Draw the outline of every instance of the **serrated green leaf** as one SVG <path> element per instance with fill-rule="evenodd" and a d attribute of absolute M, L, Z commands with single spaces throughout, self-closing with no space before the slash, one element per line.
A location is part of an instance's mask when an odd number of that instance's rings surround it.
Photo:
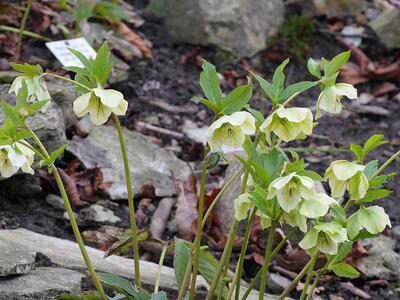
<path fill-rule="evenodd" d="M 26 63 L 24 64 L 19 64 L 11 62 L 9 63 L 11 66 L 11 67 L 15 69 L 17 71 L 22 72 L 24 76 L 28 77 L 32 77 L 39 76 L 43 74 L 43 71 L 40 65 L 31 65 Z"/>
<path fill-rule="evenodd" d="M 265 121 L 265 119 L 262 113 L 257 110 L 253 109 L 250 107 L 246 107 L 246 111 L 247 109 L 255 118 L 260 125 Z"/>
<path fill-rule="evenodd" d="M 324 68 L 325 72 L 324 76 L 330 76 L 334 74 L 347 62 L 350 57 L 351 53 L 351 49 L 347 51 L 343 52 L 334 57 Z"/>
<path fill-rule="evenodd" d="M 351 144 L 349 148 L 355 155 L 359 161 L 363 161 L 364 157 L 364 155 L 363 148 L 360 146 L 355 144 Z"/>
<path fill-rule="evenodd" d="M 394 192 L 389 190 L 383 189 L 377 189 L 373 190 L 368 190 L 366 194 L 363 198 L 358 201 L 363 202 L 372 202 L 372 201 L 384 198 L 390 195 L 390 194 Z"/>
<path fill-rule="evenodd" d="M 383 141 L 381 140 L 385 137 L 382 135 L 373 135 L 368 139 L 364 145 L 364 150 L 363 148 L 364 156 L 365 156 L 370 152 L 381 145 L 388 143 L 388 141 Z"/>
<path fill-rule="evenodd" d="M 274 73 L 272 81 L 272 85 L 273 85 L 275 91 L 274 94 L 274 98 L 277 99 L 278 99 L 279 96 L 284 87 L 285 73 L 284 75 L 283 70 L 289 62 L 289 59 L 285 59 L 277 68 Z"/>
<path fill-rule="evenodd" d="M 305 91 L 312 87 L 316 86 L 317 84 L 317 82 L 306 81 L 302 81 L 291 85 L 289 86 L 280 94 L 279 99 L 280 102 L 284 101 L 296 93 L 300 93 Z"/>
<path fill-rule="evenodd" d="M 219 79 L 215 66 L 210 63 L 206 61 L 204 61 L 202 65 L 203 70 L 200 75 L 200 85 L 204 93 L 208 100 L 215 104 L 220 105 L 220 101 L 222 98 L 222 92 L 220 88 L 219 81 Z"/>
<path fill-rule="evenodd" d="M 335 264 L 341 261 L 349 254 L 351 250 L 353 245 L 353 241 L 347 241 L 339 246 L 338 252 L 337 254 L 331 262 L 331 264 Z"/>
<path fill-rule="evenodd" d="M 28 106 L 28 109 L 32 111 L 31 115 L 32 114 L 33 114 L 40 110 L 41 109 L 47 104 L 50 102 L 50 99 L 46 100 L 44 100 L 35 102 Z"/>
<path fill-rule="evenodd" d="M 321 77 L 320 65 L 313 59 L 311 58 L 310 57 L 307 63 L 307 66 L 310 73 L 311 74 L 316 77 L 320 79 Z"/>
<path fill-rule="evenodd" d="M 93 67 L 93 73 L 101 84 L 102 85 L 104 85 L 108 79 L 111 70 L 113 65 L 114 64 L 110 62 L 110 57 L 111 53 L 108 49 L 108 44 L 106 40 L 101 46 L 98 51 L 96 57 L 92 63 Z"/>
<path fill-rule="evenodd" d="M 50 160 L 53 162 L 64 153 L 64 152 L 69 145 L 67 144 L 62 146 L 61 147 L 54 151 L 50 154 Z"/>
<path fill-rule="evenodd" d="M 239 86 L 226 96 L 221 99 L 221 104 L 222 110 L 221 108 L 220 114 L 224 113 L 225 114 L 231 114 L 235 112 L 240 111 L 250 100 L 252 96 L 253 88 L 253 86 L 251 81 L 249 78 L 249 82 L 247 85 Z"/>
<path fill-rule="evenodd" d="M 369 180 L 378 169 L 378 162 L 377 160 L 373 160 L 369 162 L 365 165 L 365 168 L 363 172 Z"/>
<path fill-rule="evenodd" d="M 338 263 L 331 266 L 331 270 L 337 275 L 342 277 L 355 278 L 360 276 L 360 273 L 351 266 L 345 263 Z"/>
<path fill-rule="evenodd" d="M 119 292 L 128 295 L 136 297 L 140 300 L 151 300 L 151 295 L 145 291 L 143 290 L 140 291 L 134 288 L 131 282 L 125 279 L 118 276 L 112 274 L 108 274 L 100 273 L 98 275 L 101 282 L 113 288 Z"/>
<path fill-rule="evenodd" d="M 93 61 L 87 58 L 86 57 L 85 55 L 78 51 L 74 49 L 70 48 L 67 49 L 74 54 L 81 62 L 90 73 L 92 73 L 96 70 L 93 69 Z"/>
<path fill-rule="evenodd" d="M 15 135 L 15 140 L 27 139 L 32 137 L 32 134 L 27 130 L 22 130 L 18 131 Z"/>

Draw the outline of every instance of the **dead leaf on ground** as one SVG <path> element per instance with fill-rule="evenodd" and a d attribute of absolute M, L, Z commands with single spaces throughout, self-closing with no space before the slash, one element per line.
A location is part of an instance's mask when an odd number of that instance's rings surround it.
<path fill-rule="evenodd" d="M 198 216 L 197 207 L 198 198 L 197 194 L 197 190 L 195 182 L 197 182 L 195 175 L 191 175 L 186 183 L 180 182 L 176 183 L 176 187 L 178 196 L 176 206 L 177 207 L 175 215 L 177 225 L 178 229 L 179 235 L 183 238 L 190 240 L 194 237 L 195 231 L 195 226 L 194 222 L 196 221 Z"/>
<path fill-rule="evenodd" d="M 125 229 L 117 227 L 106 225 L 102 225 L 99 229 L 95 230 L 87 230 L 82 232 L 82 236 L 86 241 L 103 245 L 108 245 L 114 243 L 118 240 L 117 236 L 122 233 Z"/>

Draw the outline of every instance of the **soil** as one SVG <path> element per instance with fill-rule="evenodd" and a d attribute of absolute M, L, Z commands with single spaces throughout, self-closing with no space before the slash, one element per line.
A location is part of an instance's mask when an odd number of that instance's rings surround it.
<path fill-rule="evenodd" d="M 159 126 L 179 133 L 186 118 L 192 120 L 200 127 L 209 124 L 213 118 L 211 112 L 191 102 L 190 97 L 202 94 L 198 82 L 200 67 L 194 60 L 182 64 L 182 57 L 191 55 L 195 51 L 201 57 L 215 64 L 220 72 L 236 70 L 240 77 L 245 77 L 245 68 L 242 60 L 231 63 L 223 63 L 217 59 L 217 53 L 215 49 L 190 45 L 176 45 L 172 43 L 165 28 L 163 20 L 142 14 L 146 22 L 135 30 L 151 41 L 155 60 L 133 60 L 130 65 L 128 80 L 113 85 L 112 87 L 123 92 L 130 105 L 128 112 L 123 121 L 124 126 L 133 130 L 137 129 L 137 121 L 148 122 L 157 115 Z M 296 141 L 289 145 L 295 147 L 345 147 L 352 143 L 362 144 L 373 134 L 384 134 L 389 143 L 374 151 L 367 159 L 378 159 L 381 163 L 400 148 L 400 121 L 396 112 L 400 111 L 400 100 L 395 98 L 395 94 L 389 94 L 383 97 L 376 98 L 368 105 L 377 105 L 392 112 L 389 116 L 363 115 L 344 111 L 341 115 L 326 115 L 320 120 L 311 137 L 304 141 Z M 73 240 L 73 234 L 68 222 L 63 216 L 64 212 L 51 207 L 43 201 L 46 193 L 53 192 L 44 184 L 44 193 L 39 197 L 12 199 L 1 196 L 0 201 L 0 227 L 5 229 L 23 227 L 33 231 L 52 236 Z M 198 163 L 202 157 L 202 146 L 187 138 L 179 139 L 146 130 L 140 131 L 149 136 L 162 147 L 174 149 L 178 157 L 186 161 Z M 329 58 L 344 50 L 331 35 L 319 32 L 307 55 L 317 59 L 323 56 Z M 311 168 L 322 174 L 332 160 L 341 159 L 351 159 L 350 153 L 323 152 L 313 152 L 303 154 Z M 393 180 L 386 187 L 394 191 L 388 198 L 377 202 L 389 212 L 393 226 L 400 223 L 400 207 L 397 201 L 400 194 L 400 186 Z M 279 62 L 270 58 L 278 56 L 272 48 L 260 55 L 262 63 L 251 67 L 269 78 Z M 357 286 L 365 290 L 374 299 L 400 299 L 391 288 L 369 288 L 362 279 L 352 281 Z M 292 62 L 287 69 L 287 84 L 310 79 L 304 62 Z M 354 295 L 340 287 L 339 283 L 334 281 L 324 284 L 325 290 L 320 294 L 325 299 L 329 299 L 330 294 L 341 296 L 346 299 L 353 299 Z M 364 51 L 374 60 L 390 53 L 384 46 L 377 44 L 375 40 L 367 40 Z M 123 201 L 109 207 L 123 220 L 115 226 L 129 228 L 129 216 L 126 206 Z M 296 106 L 315 106 L 319 91 L 315 89 L 298 97 L 295 101 Z M 54 65 L 54 59 L 47 55 L 42 43 L 34 43 L 32 53 L 49 61 L 48 65 Z M 373 91 L 377 85 L 376 81 L 357 86 L 360 93 Z M 156 100 L 167 103 L 176 108 L 185 108 L 177 112 L 164 109 L 153 103 Z M 83 221 L 80 225 L 81 230 L 97 229 L 101 224 Z M 256 90 L 251 105 L 258 107 L 263 96 Z M 146 6 L 147 0 L 132 0 L 133 6 L 140 10 Z M 249 261 L 245 266 L 249 275 L 259 267 Z M 52 264 L 39 254 L 36 261 L 39 266 Z M 399 171 L 395 163 L 387 169 L 388 173 Z M 229 90 L 233 88 L 232 84 L 225 83 L 222 89 Z M 349 104 L 349 100 L 343 100 L 344 109 Z M 0 190 L 7 186 L 5 181 L 0 186 Z M 217 171 L 223 176 L 223 167 Z M 266 103 L 266 110 L 270 107 Z"/>

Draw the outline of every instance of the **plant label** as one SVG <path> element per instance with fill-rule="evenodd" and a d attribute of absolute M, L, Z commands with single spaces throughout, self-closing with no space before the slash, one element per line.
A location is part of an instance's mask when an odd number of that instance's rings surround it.
<path fill-rule="evenodd" d="M 52 42 L 47 42 L 46 45 L 47 47 L 53 54 L 63 66 L 68 66 L 85 67 L 79 60 L 69 49 L 73 49 L 80 52 L 88 58 L 93 58 L 96 56 L 96 52 L 88 42 L 85 38 L 81 37 L 82 38 L 77 38 L 73 39 L 56 41 Z"/>

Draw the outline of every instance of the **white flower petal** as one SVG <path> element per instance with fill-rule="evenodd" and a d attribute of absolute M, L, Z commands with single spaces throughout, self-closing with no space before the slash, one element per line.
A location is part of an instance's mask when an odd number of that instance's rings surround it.
<path fill-rule="evenodd" d="M 112 109 L 118 107 L 123 99 L 123 94 L 118 91 L 110 89 L 106 89 L 96 88 L 92 90 L 96 96 L 99 97 L 102 104 Z"/>
<path fill-rule="evenodd" d="M 345 96 L 350 99 L 356 99 L 357 97 L 357 90 L 353 85 L 344 83 L 339 83 L 334 86 L 336 94 L 340 96 Z"/>
<path fill-rule="evenodd" d="M 86 114 L 88 113 L 88 108 L 91 96 L 91 93 L 89 92 L 78 97 L 73 103 L 73 109 L 75 113 L 78 117 L 82 117 Z"/>

